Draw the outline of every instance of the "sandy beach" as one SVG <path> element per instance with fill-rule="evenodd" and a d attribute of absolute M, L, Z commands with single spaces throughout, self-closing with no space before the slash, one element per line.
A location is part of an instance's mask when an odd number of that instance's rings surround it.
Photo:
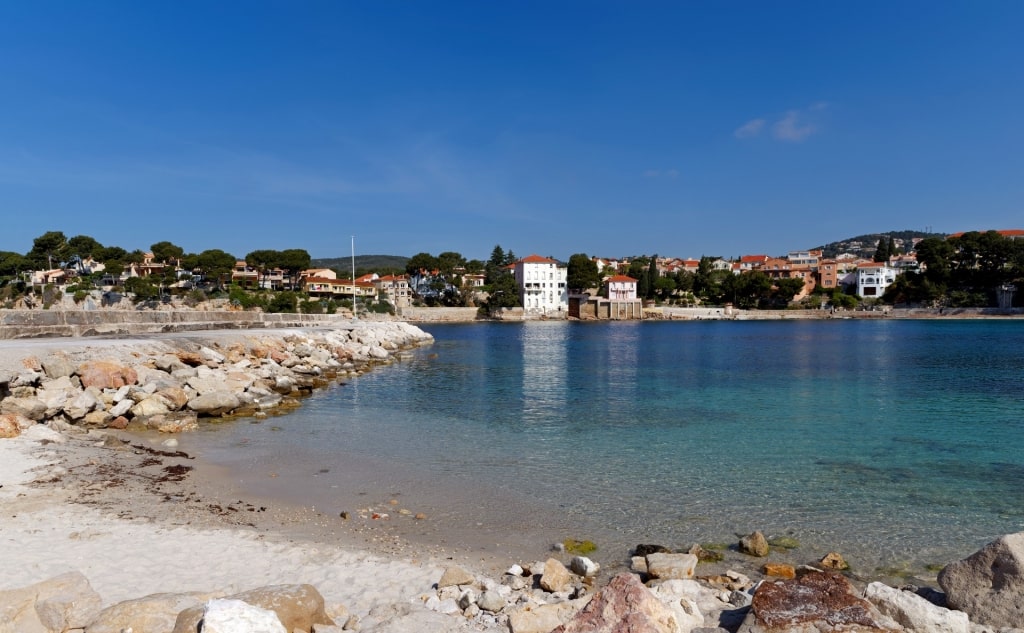
<path fill-rule="evenodd" d="M 701 562 L 699 584 L 694 573 L 701 552 L 672 552 L 670 556 L 684 558 L 682 576 L 662 576 L 650 568 L 652 553 L 629 560 L 629 552 L 610 553 L 603 571 L 568 573 L 577 564 L 572 552 L 548 551 L 549 561 L 504 559 L 449 542 L 409 538 L 432 518 L 405 509 L 399 499 L 367 498 L 365 505 L 344 510 L 309 507 L 257 495 L 220 468 L 197 457 L 188 447 L 200 447 L 198 434 L 172 434 L 143 429 L 94 428 L 55 420 L 41 425 L 23 420 L 20 436 L 0 440 L 0 569 L 0 632 L 80 629 L 24 628 L 24 610 L 10 597 L 68 572 L 81 573 L 107 614 L 126 603 L 162 593 L 197 608 L 211 600 L 266 587 L 309 585 L 322 595 L 325 613 L 336 625 L 311 629 L 328 633 L 344 629 L 368 632 L 443 631 L 502 631 L 544 633 L 568 621 L 604 588 L 626 577 L 655 579 L 650 592 L 679 626 L 672 631 L 717 625 L 735 631 L 748 613 L 758 580 L 772 580 L 761 559 L 730 547 L 717 562 Z M 101 358 L 139 366 L 170 353 L 193 354 L 186 349 L 237 351 L 243 339 L 253 344 L 287 336 L 297 350 L 315 340 L 290 331 L 249 333 L 211 331 L 114 339 L 46 339 L 0 341 L 0 381 L 5 389 L 19 382 L 57 357 L 73 365 Z M 189 632 L 173 623 L 180 606 L 166 607 L 160 627 L 89 628 L 84 631 Z M 551 569 L 561 569 L 560 588 L 546 586 Z M 447 587 L 443 584 L 454 569 L 463 580 Z M 670 584 L 668 578 L 686 578 L 686 584 Z M 242 360 L 257 358 L 249 348 Z"/>
<path fill-rule="evenodd" d="M 0 591 L 38 583 L 68 571 L 81 571 L 106 605 L 164 592 L 201 592 L 221 596 L 270 585 L 308 583 L 323 594 L 328 612 L 343 623 L 352 613 L 361 620 L 360 630 L 402 630 L 407 619 L 409 630 L 447 630 L 471 624 L 423 608 L 423 597 L 456 557 L 445 552 L 409 552 L 400 539 L 375 530 L 363 535 L 358 528 L 336 532 L 314 508 L 258 506 L 241 499 L 223 474 L 178 450 L 168 434 L 123 432 L 106 429 L 60 435 L 39 424 L 16 438 L 0 440 L 0 535 L 5 545 L 0 556 Z M 75 363 L 98 357 L 128 361 L 164 351 L 168 338 L 189 339 L 205 345 L 238 341 L 238 332 L 202 332 L 113 339 L 37 339 L 0 342 L 0 370 L 14 376 L 33 363 L 54 353 Z M 260 331 L 259 336 L 292 335 L 288 332 Z"/>
<path fill-rule="evenodd" d="M 369 611 L 397 603 L 411 605 L 441 577 L 445 561 L 434 558 L 397 560 L 334 544 L 296 542 L 265 528 L 268 524 L 288 519 L 280 516 L 253 521 L 259 509 L 223 505 L 223 512 L 210 508 L 219 501 L 180 503 L 159 500 L 172 488 L 182 487 L 172 479 L 167 490 L 148 480 L 143 468 L 131 474 L 120 469 L 129 464 L 119 459 L 116 467 L 107 462 L 83 474 L 82 467 L 96 454 L 78 443 L 102 443 L 102 439 L 72 440 L 66 444 L 46 444 L 24 437 L 0 441 L 0 502 L 4 510 L 0 518 L 0 534 L 4 544 L 0 590 L 27 586 L 75 569 L 82 572 L 107 605 L 160 592 L 204 592 L 229 594 L 268 585 L 306 583 L 316 586 L 325 597 L 329 614 L 359 613 L 366 623 Z M 187 459 L 160 458 L 158 450 L 130 449 L 127 455 L 161 463 L 150 467 L 158 473 Z M 171 494 L 195 495 L 195 488 L 189 485 Z M 429 621 L 434 614 L 423 609 L 419 619 Z M 442 631 L 458 622 L 445 619 Z"/>

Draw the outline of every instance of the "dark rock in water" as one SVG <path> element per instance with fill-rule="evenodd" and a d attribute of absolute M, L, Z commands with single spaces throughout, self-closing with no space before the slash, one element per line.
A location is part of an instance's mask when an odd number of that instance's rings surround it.
<path fill-rule="evenodd" d="M 740 629 L 740 633 L 753 633 L 766 630 L 814 630 L 823 631 L 838 630 L 883 631 L 887 630 L 881 623 L 884 619 L 869 602 L 856 596 L 848 580 L 843 575 L 821 572 L 812 572 L 796 579 L 762 583 L 754 595 L 751 613 Z"/>
<path fill-rule="evenodd" d="M 634 548 L 633 555 L 636 556 L 645 557 L 650 554 L 659 553 L 672 553 L 672 550 L 664 546 L 653 544 L 639 544 Z"/>
<path fill-rule="evenodd" d="M 938 575 L 938 583 L 945 592 L 949 607 L 967 612 L 972 622 L 1003 628 L 1024 628 L 1024 603 L 1021 598 L 1024 594 L 1024 532 L 1004 536 L 964 559 L 947 565 Z"/>

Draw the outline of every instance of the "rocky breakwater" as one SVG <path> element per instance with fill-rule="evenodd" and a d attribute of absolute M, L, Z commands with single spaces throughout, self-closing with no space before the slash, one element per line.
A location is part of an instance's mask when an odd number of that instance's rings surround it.
<path fill-rule="evenodd" d="M 266 331 L 258 333 L 218 332 L 97 345 L 95 339 L 67 341 L 16 359 L 6 357 L 0 372 L 0 437 L 12 437 L 33 424 L 44 423 L 61 432 L 74 432 L 90 428 L 149 429 L 172 433 L 196 429 L 201 418 L 250 415 L 259 417 L 297 405 L 299 396 L 338 380 L 357 375 L 375 365 L 392 362 L 400 351 L 432 342 L 432 336 L 416 327 L 402 322 L 372 322 L 325 329 Z"/>

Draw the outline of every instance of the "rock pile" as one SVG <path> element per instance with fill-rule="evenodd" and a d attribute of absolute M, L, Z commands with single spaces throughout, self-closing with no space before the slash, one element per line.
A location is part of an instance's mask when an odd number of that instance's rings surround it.
<path fill-rule="evenodd" d="M 597 571 L 597 564 L 584 557 L 575 557 L 567 566 L 556 558 L 511 567 L 499 580 L 480 577 L 460 567 L 448 567 L 430 590 L 403 602 L 388 603 L 356 616 L 341 604 L 329 604 L 313 585 L 273 585 L 230 595 L 216 592 L 149 595 L 102 608 L 102 602 L 83 574 L 73 571 L 29 587 L 0 591 L 0 630 L 93 633 L 218 631 L 332 633 L 345 630 L 372 633 L 416 631 L 465 631 L 526 633 L 700 633 L 730 631 L 736 633 L 768 633 L 788 631 L 815 633 L 1017 633 L 1020 622 L 1015 609 L 996 606 L 996 596 L 1014 600 L 1005 590 L 1021 580 L 1020 569 L 1011 564 L 998 586 L 976 589 L 991 576 L 995 552 L 1009 558 L 1017 558 L 1016 546 L 1024 533 L 1007 536 L 969 558 L 949 566 L 943 582 L 966 586 L 977 599 L 988 592 L 990 609 L 965 612 L 944 607 L 947 596 L 932 589 L 895 588 L 876 582 L 857 590 L 843 574 L 803 567 L 794 579 L 753 581 L 733 571 L 721 577 L 678 578 L 678 567 L 663 576 L 650 572 L 665 561 L 666 552 L 647 553 L 648 573 L 622 572 L 599 588 L 593 576 L 582 575 L 571 570 Z M 950 601 L 960 597 L 950 592 Z"/>
<path fill-rule="evenodd" d="M 23 371 L 0 371 L 0 437 L 12 437 L 35 423 L 44 422 L 61 431 L 79 428 L 151 429 L 172 433 L 196 429 L 200 418 L 230 415 L 265 415 L 268 410 L 296 405 L 296 397 L 338 379 L 358 374 L 373 364 L 389 362 L 398 351 L 433 341 L 431 336 L 418 328 L 401 322 L 372 322 L 345 329 L 289 331 L 273 334 L 223 333 L 208 345 L 190 338 L 170 339 L 161 343 L 122 350 L 120 359 L 91 357 L 77 364 L 60 351 L 41 360 L 33 356 L 22 359 Z"/>

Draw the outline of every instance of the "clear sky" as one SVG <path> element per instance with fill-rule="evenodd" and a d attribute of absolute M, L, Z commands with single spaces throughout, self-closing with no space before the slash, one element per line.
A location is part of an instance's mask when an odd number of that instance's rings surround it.
<path fill-rule="evenodd" d="M 0 250 L 27 252 L 36 236 L 53 229 L 133 250 L 167 239 L 193 253 L 217 247 L 240 257 L 255 249 L 305 248 L 314 257 L 348 256 L 353 234 L 357 253 L 406 255 L 452 251 L 485 260 L 496 243 L 521 255 L 675 256 L 779 254 L 865 233 L 909 229 L 943 232 L 1024 226 L 1024 2 L 991 0 L 963 2 L 903 1 L 490 2 L 368 1 L 353 2 L 70 1 L 0 2 Z"/>

